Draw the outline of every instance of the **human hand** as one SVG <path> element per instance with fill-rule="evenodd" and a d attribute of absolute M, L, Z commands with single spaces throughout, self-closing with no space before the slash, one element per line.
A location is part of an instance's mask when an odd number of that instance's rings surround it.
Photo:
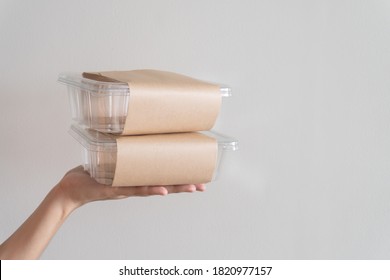
<path fill-rule="evenodd" d="M 67 172 L 60 182 L 49 192 L 45 198 L 37 208 L 30 216 L 4 243 L 0 244 L 0 259 L 35 259 L 39 257 L 59 228 L 73 210 L 91 201 L 102 200 L 117 199 L 135 196 L 166 195 L 172 193 L 203 191 L 205 190 L 205 184 L 193 185 L 161 186 L 129 187 L 112 187 L 97 183 L 88 173 L 84 171 L 82 165 Z"/>
<path fill-rule="evenodd" d="M 82 166 L 79 166 L 67 172 L 57 186 L 59 190 L 70 204 L 73 209 L 92 201 L 116 199 L 126 198 L 132 196 L 141 196 L 164 195 L 175 193 L 187 192 L 204 191 L 205 189 L 205 184 L 185 185 L 163 186 L 150 186 L 128 187 L 113 187 L 98 183 L 84 170 Z"/>

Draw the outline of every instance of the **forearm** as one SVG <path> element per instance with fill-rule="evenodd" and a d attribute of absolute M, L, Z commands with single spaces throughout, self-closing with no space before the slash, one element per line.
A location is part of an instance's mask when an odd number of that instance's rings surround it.
<path fill-rule="evenodd" d="M 8 238 L 4 243 L 0 245 L 0 259 L 38 259 L 52 238 L 69 215 L 76 207 L 71 203 L 69 201 L 60 188 L 54 187 L 48 194 L 38 207 L 24 223 L 19 227 L 17 231 Z"/>

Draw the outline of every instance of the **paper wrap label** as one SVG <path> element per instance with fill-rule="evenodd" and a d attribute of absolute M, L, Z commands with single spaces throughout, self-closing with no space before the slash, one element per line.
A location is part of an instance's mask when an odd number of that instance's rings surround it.
<path fill-rule="evenodd" d="M 117 159 L 115 172 L 112 186 L 134 186 L 157 185 L 172 185 L 206 183 L 210 182 L 215 171 L 217 162 L 218 144 L 216 139 L 197 132 L 192 132 L 188 133 L 162 134 L 151 135 L 125 136 L 117 137 Z"/>
<path fill-rule="evenodd" d="M 100 81 L 115 82 L 123 82 L 128 83 L 130 91 L 130 95 L 128 107 L 128 111 L 122 135 L 152 134 L 209 130 L 213 127 L 219 113 L 221 102 L 221 96 L 219 86 L 179 74 L 164 71 L 152 70 L 134 70 L 130 71 L 117 71 L 91 72 L 83 73 L 84 77 Z"/>

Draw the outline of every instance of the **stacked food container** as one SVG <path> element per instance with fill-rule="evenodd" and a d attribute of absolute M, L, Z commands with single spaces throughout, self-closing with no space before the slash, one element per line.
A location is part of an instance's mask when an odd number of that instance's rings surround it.
<path fill-rule="evenodd" d="M 67 86 L 71 105 L 72 121 L 70 133 L 82 146 L 84 158 L 84 168 L 98 183 L 117 186 L 166 185 L 207 183 L 216 179 L 217 175 L 222 172 L 220 168 L 225 152 L 237 150 L 237 140 L 209 130 L 213 127 L 219 112 L 220 100 L 231 95 L 230 88 L 201 81 L 174 73 L 154 70 L 124 71 L 76 74 L 72 73 L 60 74 L 59 81 Z"/>

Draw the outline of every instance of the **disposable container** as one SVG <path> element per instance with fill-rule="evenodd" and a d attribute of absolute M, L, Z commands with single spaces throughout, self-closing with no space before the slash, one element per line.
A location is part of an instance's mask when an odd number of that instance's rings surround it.
<path fill-rule="evenodd" d="M 115 82 L 105 82 L 84 78 L 81 74 L 69 73 L 64 73 L 59 76 L 58 81 L 63 84 L 67 85 L 70 101 L 72 118 L 78 125 L 97 130 L 102 132 L 119 134 L 123 131 L 125 122 L 128 112 L 128 105 L 130 98 L 130 91 L 127 83 Z M 231 89 L 226 86 L 220 86 L 220 92 L 222 97 L 226 97 L 231 96 Z"/>
<path fill-rule="evenodd" d="M 84 168 L 97 182 L 108 185 L 112 185 L 116 166 L 117 152 L 117 145 L 116 140 L 117 136 L 110 134 L 103 133 L 93 130 L 84 128 L 74 125 L 73 124 L 68 132 L 82 145 L 83 155 L 83 162 Z M 216 179 L 221 172 L 221 168 L 226 151 L 234 151 L 238 149 L 238 143 L 236 140 L 213 131 L 204 131 L 203 134 L 215 138 L 218 143 L 217 163 L 213 174 L 212 181 Z M 135 136 L 121 136 L 124 137 L 137 137 Z"/>

